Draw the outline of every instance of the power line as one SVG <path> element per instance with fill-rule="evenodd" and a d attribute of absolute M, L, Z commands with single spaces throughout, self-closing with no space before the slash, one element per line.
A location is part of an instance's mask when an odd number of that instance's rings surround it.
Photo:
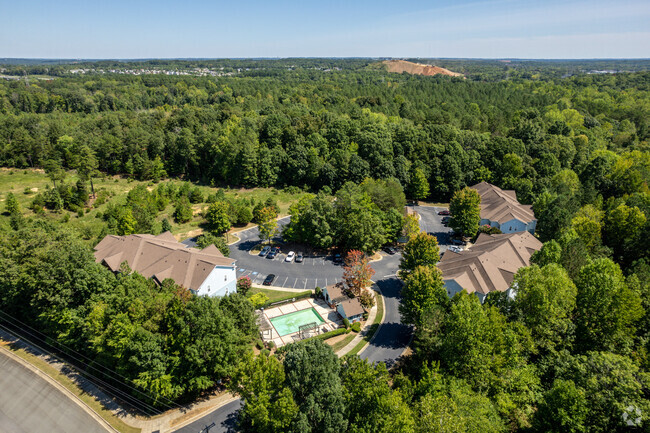
<path fill-rule="evenodd" d="M 139 400 L 133 396 L 111 385 L 99 378 L 87 372 L 84 372 L 85 375 L 91 377 L 103 387 L 115 396 L 124 400 L 138 409 L 146 413 L 153 414 L 159 414 L 163 412 Z M 67 362 L 46 349 L 23 336 L 11 331 L 8 327 L 0 324 L 0 329 L 1 329 L 26 341 L 31 345 L 63 363 Z"/>
<path fill-rule="evenodd" d="M 0 313 L 28 328 L 44 337 L 51 340 L 71 352 L 87 360 L 91 364 L 87 364 L 82 360 L 80 360 L 69 354 L 72 357 L 78 361 L 100 373 L 107 374 L 94 366 L 98 365 L 107 371 L 112 373 L 125 381 L 133 383 L 131 379 L 127 378 L 119 373 L 81 353 L 76 351 L 68 346 L 35 329 L 4 311 L 0 310 Z M 146 397 L 147 397 L 155 401 L 156 398 L 144 391 L 124 383 L 124 385 Z M 159 397 L 163 400 L 169 403 L 170 405 L 163 404 L 167 409 L 180 408 L 180 406 L 172 401 L 163 397 Z M 54 347 L 45 340 L 30 333 L 32 335 L 36 338 L 43 341 L 49 346 Z M 110 378 L 119 382 L 124 382 L 116 378 L 109 376 Z"/>

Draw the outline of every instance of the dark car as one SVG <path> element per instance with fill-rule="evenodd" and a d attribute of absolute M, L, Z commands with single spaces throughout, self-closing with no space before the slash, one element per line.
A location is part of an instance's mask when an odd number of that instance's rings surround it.
<path fill-rule="evenodd" d="M 270 286 L 273 282 L 276 276 L 275 274 L 269 274 L 265 279 L 263 282 L 263 285 Z"/>
<path fill-rule="evenodd" d="M 265 256 L 270 252 L 271 248 L 270 246 L 266 246 L 260 251 L 259 256 L 265 257 L 263 256 Z"/>
<path fill-rule="evenodd" d="M 452 238 L 451 240 L 451 244 L 456 245 L 462 246 L 466 246 L 468 244 L 464 240 L 456 238 Z"/>
<path fill-rule="evenodd" d="M 343 263 L 343 259 L 341 254 L 339 253 L 335 253 L 333 257 L 333 263 L 335 264 L 339 264 Z"/>
<path fill-rule="evenodd" d="M 394 247 L 390 246 L 387 246 L 382 249 L 388 254 L 391 255 L 393 255 L 397 253 L 397 251 Z"/>
<path fill-rule="evenodd" d="M 298 252 L 296 255 L 295 260 L 296 263 L 300 263 L 302 262 L 304 257 L 302 252 Z"/>
<path fill-rule="evenodd" d="M 276 256 L 276 255 L 280 253 L 280 247 L 272 247 L 270 251 L 266 257 L 270 259 L 274 259 Z"/>
<path fill-rule="evenodd" d="M 446 226 L 449 224 L 450 220 L 450 216 L 446 216 L 442 218 L 442 221 L 441 219 L 443 225 Z"/>
<path fill-rule="evenodd" d="M 446 216 L 450 215 L 450 211 L 446 209 L 444 210 L 442 210 L 438 212 L 438 215 Z"/>

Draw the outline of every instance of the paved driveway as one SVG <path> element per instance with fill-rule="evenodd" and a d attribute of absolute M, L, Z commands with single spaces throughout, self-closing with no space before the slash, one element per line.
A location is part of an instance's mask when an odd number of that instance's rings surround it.
<path fill-rule="evenodd" d="M 445 252 L 450 244 L 450 235 L 453 230 L 449 227 L 444 226 L 441 221 L 443 217 L 436 214 L 440 211 L 448 208 L 427 206 L 414 206 L 414 209 L 421 215 L 420 224 L 420 229 L 437 237 L 441 252 Z"/>

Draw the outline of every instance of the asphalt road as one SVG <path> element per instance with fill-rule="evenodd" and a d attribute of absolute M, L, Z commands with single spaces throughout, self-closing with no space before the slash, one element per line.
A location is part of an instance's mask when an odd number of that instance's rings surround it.
<path fill-rule="evenodd" d="M 0 350 L 0 433 L 30 433 L 34 432 L 69 433 L 105 433 L 109 431 L 92 417 L 69 396 L 29 369 L 19 363 Z"/>
<path fill-rule="evenodd" d="M 235 432 L 237 413 L 241 405 L 241 400 L 238 399 L 219 408 L 198 420 L 176 431 L 175 433 L 201 433 L 205 432 L 206 427 L 214 423 L 215 425 L 209 429 L 209 433 L 230 433 Z"/>

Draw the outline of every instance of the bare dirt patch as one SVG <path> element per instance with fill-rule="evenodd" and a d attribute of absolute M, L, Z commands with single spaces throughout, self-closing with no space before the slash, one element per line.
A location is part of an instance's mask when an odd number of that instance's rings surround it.
<path fill-rule="evenodd" d="M 388 72 L 402 73 L 406 72 L 410 74 L 430 76 L 439 75 L 439 74 L 449 76 L 463 76 L 463 74 L 451 71 L 440 67 L 416 63 L 400 60 L 388 60 L 383 62 L 387 67 Z"/>

